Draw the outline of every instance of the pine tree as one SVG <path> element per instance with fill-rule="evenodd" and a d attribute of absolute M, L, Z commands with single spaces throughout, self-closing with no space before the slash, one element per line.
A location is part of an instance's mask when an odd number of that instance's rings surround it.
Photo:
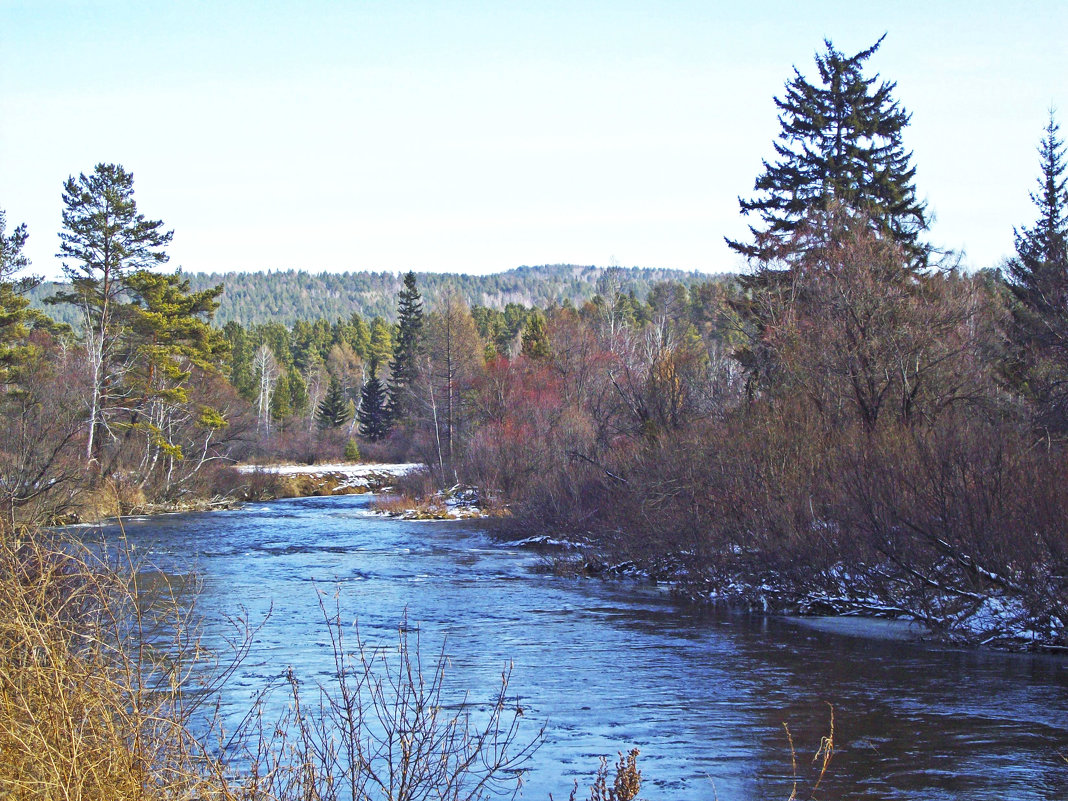
<path fill-rule="evenodd" d="M 546 329 L 544 316 L 538 311 L 534 311 L 528 318 L 526 327 L 522 336 L 522 354 L 532 360 L 544 360 L 549 358 L 551 354 L 549 339 Z"/>
<path fill-rule="evenodd" d="M 240 395 L 251 402 L 255 400 L 258 387 L 256 383 L 253 367 L 254 352 L 255 348 L 252 340 L 245 328 L 236 321 L 230 320 L 223 328 L 223 332 L 230 344 L 230 371 L 229 376 L 230 382 Z"/>
<path fill-rule="evenodd" d="M 805 219 L 837 205 L 864 215 L 881 235 L 890 236 L 904 250 L 912 268 L 926 267 L 931 248 L 919 240 L 928 225 L 924 204 L 916 199 L 911 153 L 904 151 L 901 134 L 911 117 L 891 96 L 897 84 L 863 76 L 863 65 L 880 47 L 885 35 L 872 46 L 848 58 L 825 39 L 826 52 L 815 55 L 819 84 L 810 83 L 796 68 L 783 97 L 775 99 L 782 128 L 774 147 L 778 160 L 773 164 L 763 161 L 764 171 L 755 181 L 756 198 L 739 200 L 743 214 L 757 213 L 762 224 L 749 226 L 754 239 L 751 244 L 727 239 L 729 247 L 755 261 L 767 262 L 781 256 Z"/>
<path fill-rule="evenodd" d="M 376 358 L 372 356 L 369 366 L 369 376 L 361 391 L 361 400 L 357 416 L 360 434 L 369 440 L 374 441 L 382 439 L 388 435 L 391 427 L 385 387 L 377 375 L 378 363 Z"/>
<path fill-rule="evenodd" d="M 98 164 L 92 175 L 69 179 L 64 185 L 61 242 L 58 256 L 64 260 L 63 267 L 72 288 L 56 293 L 48 302 L 75 304 L 83 313 L 82 333 L 90 372 L 86 453 L 88 462 L 99 458 L 103 444 L 101 437 L 112 413 L 119 383 L 118 370 L 123 359 L 122 348 L 124 318 L 127 308 L 125 298 L 129 276 L 164 263 L 169 259 L 164 249 L 172 240 L 172 233 L 162 230 L 162 221 L 147 220 L 138 210 L 133 195 L 133 175 L 117 164 Z"/>
<path fill-rule="evenodd" d="M 6 383 L 28 358 L 30 349 L 26 342 L 29 323 L 35 318 L 35 312 L 29 309 L 29 301 L 24 294 L 40 281 L 34 277 L 15 278 L 16 274 L 29 266 L 29 260 L 23 255 L 22 250 L 28 237 L 25 224 L 16 226 L 10 235 L 6 235 L 6 213 L 0 209 L 0 383 Z"/>
<path fill-rule="evenodd" d="M 339 380 L 332 375 L 327 393 L 317 407 L 317 425 L 320 430 L 325 430 L 333 428 L 339 428 L 351 419 L 351 408 Z"/>
<path fill-rule="evenodd" d="M 421 298 L 417 288 L 415 274 L 410 271 L 404 276 L 404 284 L 398 296 L 398 318 L 397 335 L 390 364 L 389 393 L 389 416 L 394 423 L 403 420 L 410 412 L 410 393 L 417 376 L 417 360 L 423 346 L 423 315 Z"/>

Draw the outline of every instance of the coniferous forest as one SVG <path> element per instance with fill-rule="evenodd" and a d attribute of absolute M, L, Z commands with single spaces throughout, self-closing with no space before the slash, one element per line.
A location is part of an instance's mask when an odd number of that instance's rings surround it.
<path fill-rule="evenodd" d="M 421 461 L 434 488 L 472 484 L 512 527 L 571 535 L 587 546 L 582 570 L 636 569 L 682 582 L 690 594 L 812 610 L 860 610 L 913 616 L 953 638 L 1010 642 L 1024 630 L 1035 644 L 1064 647 L 1068 579 L 1068 450 L 1068 194 L 1064 144 L 1054 115 L 1038 138 L 1033 218 L 1015 222 L 1016 255 L 999 270 L 963 271 L 926 236 L 927 214 L 914 186 L 915 166 L 901 139 L 910 119 L 891 82 L 866 75 L 865 64 L 878 44 L 849 57 L 827 43 L 810 78 L 798 71 L 776 100 L 782 128 L 750 197 L 739 200 L 751 237 L 728 243 L 751 262 L 747 273 L 727 278 L 622 270 L 523 270 L 479 284 L 424 275 L 369 276 L 375 300 L 330 306 L 331 316 L 299 317 L 312 288 L 343 279 L 294 273 L 259 275 L 249 284 L 273 285 L 281 300 L 257 299 L 255 314 L 234 302 L 223 326 L 216 316 L 231 287 L 165 269 L 172 232 L 137 207 L 132 174 L 118 164 L 101 164 L 63 184 L 59 252 L 67 279 L 44 295 L 21 251 L 30 232 L 1 218 L 3 418 L 0 503 L 8 532 L 95 514 L 223 499 L 242 490 L 231 465 L 242 462 L 323 462 L 358 453 L 368 459 Z"/>

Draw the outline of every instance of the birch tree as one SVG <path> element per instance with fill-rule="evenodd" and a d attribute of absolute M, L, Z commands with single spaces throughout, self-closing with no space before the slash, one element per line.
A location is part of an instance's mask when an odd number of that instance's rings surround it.
<path fill-rule="evenodd" d="M 254 357 L 253 367 L 257 380 L 258 392 L 257 397 L 258 427 L 265 434 L 269 434 L 271 417 L 271 399 L 280 374 L 280 370 L 271 348 L 264 342 L 257 350 Z"/>

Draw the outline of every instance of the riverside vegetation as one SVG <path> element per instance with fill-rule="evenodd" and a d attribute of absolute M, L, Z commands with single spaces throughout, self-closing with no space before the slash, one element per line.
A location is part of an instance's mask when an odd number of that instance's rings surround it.
<path fill-rule="evenodd" d="M 0 375 L 3 379 L 0 496 L 4 529 L 153 508 L 183 508 L 272 495 L 275 478 L 232 470 L 241 461 L 418 461 L 427 466 L 425 494 L 459 485 L 478 486 L 481 506 L 507 511 L 514 526 L 582 542 L 592 568 L 627 563 L 696 597 L 731 598 L 775 608 L 871 612 L 915 618 L 945 637 L 1021 647 L 1064 648 L 1068 566 L 1065 434 L 1068 430 L 1068 204 L 1063 143 L 1052 115 L 1040 143 L 1035 222 L 1016 230 L 1016 255 L 1000 269 L 965 273 L 923 239 L 928 220 L 901 137 L 909 121 L 890 83 L 864 73 L 875 46 L 848 57 L 827 44 L 811 81 L 798 71 L 777 100 L 783 131 L 742 212 L 754 218 L 751 241 L 729 243 L 752 261 L 751 273 L 732 279 L 664 281 L 636 291 L 625 270 L 599 272 L 595 296 L 580 305 L 470 307 L 461 295 L 444 289 L 426 310 L 414 272 L 401 282 L 395 323 L 353 314 L 334 320 L 212 325 L 223 286 L 194 290 L 185 275 L 159 272 L 172 234 L 137 210 L 131 174 L 107 163 L 64 184 L 60 253 L 68 279 L 47 307 L 75 309 L 81 322 L 67 327 L 28 304 L 24 226 L 0 234 Z"/>
<path fill-rule="evenodd" d="M 104 692 L 108 729 L 86 733 L 102 762 L 41 757 L 70 781 L 99 781 L 181 762 L 159 776 L 215 771 L 204 744 L 160 751 L 164 731 L 183 722 L 170 678 L 150 693 L 120 642 L 135 642 L 139 660 L 149 653 L 98 591 L 96 574 L 67 561 L 66 549 L 40 545 L 40 526 L 75 515 L 90 518 L 150 506 L 169 508 L 247 497 L 257 480 L 230 467 L 247 460 L 334 461 L 347 452 L 375 460 L 419 459 L 437 486 L 477 485 L 485 502 L 510 510 L 512 525 L 582 540 L 591 564 L 628 563 L 693 595 L 807 610 L 858 610 L 915 618 L 943 636 L 968 642 L 1064 649 L 1068 593 L 1068 449 L 1068 201 L 1063 144 L 1053 115 L 1041 139 L 1035 221 L 1016 230 L 1016 255 L 1000 269 L 965 273 L 923 239 L 928 223 L 901 134 L 910 121 L 888 82 L 864 74 L 865 63 L 879 45 L 849 57 L 826 45 L 811 81 L 798 71 L 777 100 L 783 131 L 742 212 L 755 218 L 751 241 L 730 243 L 751 260 L 752 271 L 738 279 L 666 281 L 635 291 L 625 270 L 605 271 L 587 302 L 470 307 L 460 293 L 444 291 L 425 312 L 414 273 L 404 277 L 395 324 L 354 314 L 334 320 L 212 324 L 223 286 L 195 289 L 183 274 L 160 272 L 172 234 L 137 210 L 131 173 L 112 163 L 64 183 L 60 253 L 68 281 L 51 295 L 52 308 L 68 307 L 69 326 L 30 306 L 24 225 L 9 230 L 0 212 L 0 528 L 12 587 L 4 607 L 57 618 L 55 656 L 33 627 L 11 631 L 5 682 L 24 675 L 14 667 L 43 663 L 40 685 L 8 694 L 15 753 L 50 755 L 17 727 L 55 713 L 57 743 Z M 74 685 L 88 691 L 83 707 L 62 706 Z M 78 592 L 58 591 L 68 565 Z"/>

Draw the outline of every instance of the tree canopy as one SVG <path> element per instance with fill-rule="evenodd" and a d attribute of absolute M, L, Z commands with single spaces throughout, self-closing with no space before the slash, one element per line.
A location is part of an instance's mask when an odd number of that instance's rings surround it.
<path fill-rule="evenodd" d="M 814 56 L 819 80 L 813 83 L 796 68 L 783 96 L 775 98 L 781 130 L 774 145 L 776 161 L 763 161 L 763 171 L 755 181 L 755 197 L 739 200 L 743 215 L 758 215 L 760 223 L 751 225 L 752 242 L 726 240 L 732 249 L 754 260 L 766 262 L 781 256 L 784 249 L 796 246 L 790 241 L 808 216 L 829 209 L 832 204 L 859 212 L 874 225 L 879 233 L 893 239 L 905 252 L 912 267 L 925 267 L 931 250 L 920 238 L 928 224 L 924 203 L 917 201 L 910 153 L 903 148 L 902 133 L 911 117 L 892 96 L 897 84 L 864 75 L 863 66 L 883 42 L 883 37 L 871 46 L 849 57 L 835 49 L 830 40 L 825 40 L 825 51 Z"/>
<path fill-rule="evenodd" d="M 386 437 L 390 430 L 390 415 L 387 406 L 386 392 L 381 379 L 377 376 L 378 364 L 377 359 L 372 357 L 369 365 L 368 378 L 361 390 L 361 400 L 357 416 L 360 434 L 371 441 L 377 441 Z"/>
<path fill-rule="evenodd" d="M 390 363 L 389 392 L 389 417 L 395 422 L 402 420 L 409 412 L 411 390 L 418 376 L 418 357 L 423 348 L 423 315 L 421 298 L 417 287 L 415 273 L 410 271 L 405 275 L 403 287 L 398 296 L 397 314 L 398 318 L 397 333 L 394 343 L 392 359 Z"/>
<path fill-rule="evenodd" d="M 1012 334 L 1015 350 L 1011 368 L 1016 384 L 1035 400 L 1042 411 L 1041 420 L 1043 427 L 1061 431 L 1068 430 L 1068 336 L 1068 182 L 1064 143 L 1058 136 L 1059 128 L 1052 113 L 1039 147 L 1040 163 L 1039 188 L 1030 195 L 1038 211 L 1038 218 L 1033 226 L 1015 230 L 1016 255 L 1006 265 L 1007 278 L 1014 301 Z"/>

